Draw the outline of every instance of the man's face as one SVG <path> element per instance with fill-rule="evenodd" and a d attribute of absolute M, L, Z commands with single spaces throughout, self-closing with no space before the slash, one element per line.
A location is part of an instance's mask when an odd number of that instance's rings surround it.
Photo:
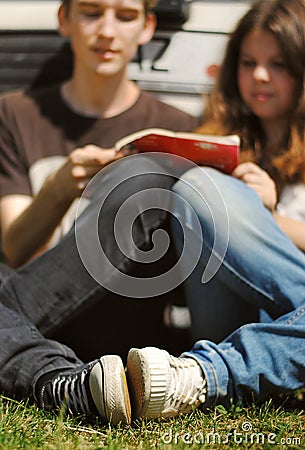
<path fill-rule="evenodd" d="M 139 45 L 147 43 L 152 37 L 155 27 L 155 23 L 152 15 L 145 17 L 143 0 L 72 0 L 68 14 L 62 6 L 59 12 L 60 31 L 65 36 L 69 36 L 74 54 L 75 65 L 76 69 L 93 71 L 97 74 L 108 76 L 114 75 L 124 71 L 136 52 Z"/>

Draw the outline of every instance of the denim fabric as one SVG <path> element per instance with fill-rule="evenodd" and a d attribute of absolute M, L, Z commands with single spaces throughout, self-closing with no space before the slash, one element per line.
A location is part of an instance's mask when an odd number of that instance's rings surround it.
<path fill-rule="evenodd" d="M 196 168 L 185 173 L 172 189 L 187 201 L 174 203 L 175 214 L 191 231 L 194 214 L 198 216 L 202 230 L 202 241 L 195 232 L 187 249 L 191 253 L 196 246 L 203 244 L 199 263 L 187 281 L 186 292 L 192 320 L 193 333 L 197 341 L 191 351 L 184 354 L 197 359 L 206 375 L 209 389 L 209 404 L 218 403 L 228 404 L 230 398 L 241 400 L 253 393 L 259 399 L 265 398 L 271 391 L 292 390 L 305 386 L 305 256 L 280 229 L 270 213 L 263 205 L 257 194 L 240 181 L 211 169 Z M 215 241 L 215 233 L 228 235 L 227 249 L 222 262 L 219 254 L 219 268 L 209 282 L 202 284 L 201 279 Z M 271 319 L 267 322 L 259 322 L 258 310 L 264 310 Z M 182 238 L 175 227 L 174 234 L 177 247 L 181 249 Z"/>
<path fill-rule="evenodd" d="M 127 350 L 132 345 L 164 344 L 161 323 L 164 304 L 162 299 L 130 299 L 123 296 L 113 295 L 90 276 L 83 264 L 76 245 L 74 229 L 72 229 L 57 246 L 14 272 L 1 286 L 0 297 L 0 390 L 21 397 L 29 395 L 37 379 L 47 372 L 82 364 L 82 360 L 100 356 L 97 352 L 117 353 L 123 348 Z M 116 187 L 107 198 L 100 213 L 98 224 L 99 236 L 105 251 L 115 268 L 119 268 L 125 273 L 132 274 L 139 269 L 133 263 L 134 249 L 132 245 L 128 248 L 130 236 L 128 227 L 123 226 L 118 231 L 121 237 L 126 237 L 126 254 L 122 254 L 115 240 L 113 229 L 116 213 L 124 201 L 131 198 L 134 193 L 157 186 L 169 191 L 175 180 L 169 176 L 158 175 L 161 166 L 152 158 L 141 156 L 135 158 L 126 158 L 111 165 L 103 171 L 88 207 L 77 220 L 78 232 L 83 234 L 90 245 L 91 235 L 95 230 L 90 228 L 90 217 L 100 210 L 100 196 L 110 186 Z M 163 225 L 167 216 L 167 200 L 164 196 L 162 207 L 166 210 L 153 210 L 140 214 L 133 227 L 134 242 L 142 249 L 151 246 L 151 235 L 153 230 Z M 100 269 L 101 279 L 112 276 L 102 265 Z M 145 198 L 142 203 L 137 199 L 137 208 L 139 212 L 145 210 Z M 117 281 L 115 273 L 112 280 L 115 286 Z M 122 176 L 129 181 L 122 184 Z M 82 350 L 78 348 L 78 344 L 83 344 Z M 136 176 L 144 171 L 145 175 Z"/>

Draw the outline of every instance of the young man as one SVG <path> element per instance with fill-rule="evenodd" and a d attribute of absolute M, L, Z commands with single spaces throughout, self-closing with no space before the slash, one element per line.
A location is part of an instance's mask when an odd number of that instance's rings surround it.
<path fill-rule="evenodd" d="M 192 130 L 198 123 L 192 116 L 158 102 L 155 98 L 140 92 L 139 88 L 127 78 L 127 67 L 140 45 L 146 44 L 151 38 L 155 29 L 155 19 L 149 9 L 154 2 L 146 0 L 86 1 L 65 0 L 59 9 L 59 29 L 62 35 L 70 37 L 74 58 L 73 77 L 63 84 L 36 92 L 16 93 L 3 96 L 0 102 L 0 146 L 2 151 L 0 180 L 1 192 L 0 207 L 2 242 L 3 250 L 9 264 L 15 267 L 22 264 L 58 241 L 71 225 L 71 220 L 62 220 L 75 198 L 79 197 L 90 179 L 106 165 L 122 156 L 112 148 L 117 139 L 140 129 L 159 126 L 176 130 Z"/>
<path fill-rule="evenodd" d="M 97 229 L 112 266 L 93 262 L 102 280 L 111 281 L 114 287 L 120 285 L 122 294 L 124 289 L 117 267 L 127 274 L 133 271 L 134 246 L 126 226 L 122 225 L 118 235 L 126 241 L 128 252 L 123 257 L 113 232 L 116 213 L 122 204 L 140 191 L 157 187 L 170 190 L 174 180 L 163 176 L 164 168 L 151 157 L 124 158 L 112 148 L 116 140 L 125 135 L 146 127 L 162 127 L 177 130 L 191 130 L 198 124 L 196 119 L 141 92 L 127 77 L 127 66 L 139 46 L 148 42 L 155 29 L 155 20 L 150 11 L 153 2 L 146 0 L 64 0 L 59 9 L 59 29 L 62 35 L 70 37 L 74 58 L 73 77 L 63 84 L 31 91 L 5 94 L 0 98 L 0 141 L 1 155 L 0 186 L 1 192 L 0 209 L 3 249 L 10 265 L 18 266 L 31 259 L 4 282 L 0 294 L 0 338 L 2 351 L 0 358 L 0 391 L 17 397 L 32 396 L 42 408 L 57 409 L 69 396 L 67 407 L 70 412 L 101 416 L 102 421 L 130 422 L 130 410 L 123 366 L 119 356 L 107 356 L 84 363 L 104 352 L 118 352 L 112 341 L 126 347 L 143 340 L 147 343 L 145 336 L 159 336 L 155 321 L 160 321 L 160 309 L 156 300 L 126 302 L 125 295 L 113 295 L 88 273 L 78 252 L 76 238 L 67 214 L 72 204 L 82 193 L 90 180 L 104 167 L 98 188 L 91 196 L 82 215 L 77 222 L 78 230 L 88 244 L 89 257 L 94 261 L 92 238 L 96 228 L 90 225 L 100 210 L 103 193 L 111 192 L 104 204 Z M 152 231 L 163 224 L 166 214 L 154 210 L 144 214 L 146 203 L 141 199 L 134 202 L 138 217 L 131 234 L 140 249 L 150 248 Z M 82 348 L 74 346 L 75 340 Z M 77 348 L 77 356 L 71 348 Z"/>

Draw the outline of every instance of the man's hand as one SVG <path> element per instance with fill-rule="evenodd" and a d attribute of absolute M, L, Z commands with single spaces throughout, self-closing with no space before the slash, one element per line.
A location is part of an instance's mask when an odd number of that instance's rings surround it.
<path fill-rule="evenodd" d="M 9 264 L 16 267 L 49 248 L 48 243 L 55 229 L 61 221 L 66 212 L 75 198 L 79 197 L 92 177 L 104 167 L 114 161 L 121 158 L 123 154 L 113 149 L 102 149 L 94 145 L 89 145 L 72 151 L 65 163 L 48 177 L 35 198 L 19 195 L 9 195 L 0 199 L 0 208 L 2 243 L 3 249 Z"/>
<path fill-rule="evenodd" d="M 266 207 L 273 212 L 275 208 L 277 201 L 277 196 L 275 183 L 266 171 L 260 168 L 257 164 L 251 162 L 247 162 L 241 164 L 236 167 L 232 173 L 233 176 L 239 179 L 256 191 L 265 206 Z"/>
<path fill-rule="evenodd" d="M 67 162 L 54 173 L 50 176 L 53 178 L 54 186 L 57 196 L 65 195 L 72 200 L 81 195 L 81 194 L 91 179 L 104 167 L 114 161 L 123 157 L 122 152 L 118 152 L 114 149 L 102 149 L 94 145 L 87 145 L 84 147 L 76 149 L 69 155 Z"/>

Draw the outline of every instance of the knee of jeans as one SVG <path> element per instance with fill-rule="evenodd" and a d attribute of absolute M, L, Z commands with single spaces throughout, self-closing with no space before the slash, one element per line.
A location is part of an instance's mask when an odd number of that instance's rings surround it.
<path fill-rule="evenodd" d="M 174 186 L 173 191 L 181 196 L 197 209 L 198 205 L 202 209 L 203 203 L 208 207 L 205 209 L 224 207 L 232 216 L 236 213 L 239 218 L 241 213 L 250 208 L 253 212 L 253 207 L 257 202 L 262 203 L 254 190 L 250 188 L 243 182 L 231 176 L 212 168 L 200 167 L 196 167 L 186 172 Z"/>
<path fill-rule="evenodd" d="M 174 183 L 175 180 L 172 175 L 157 159 L 148 155 L 141 155 L 139 154 L 126 157 L 116 161 L 103 169 L 99 174 L 99 178 L 96 184 L 103 187 L 104 190 L 109 185 L 114 188 L 124 184 L 124 189 L 137 191 L 151 187 L 156 187 L 170 189 Z M 98 195 L 101 189 L 96 189 Z"/>
<path fill-rule="evenodd" d="M 149 155 L 134 155 L 122 159 L 110 165 L 102 171 L 92 191 L 90 209 L 87 209 L 87 217 L 90 210 L 94 216 L 99 215 L 100 223 L 109 223 L 114 221 L 114 217 L 125 217 L 127 227 L 128 219 L 133 220 L 145 211 L 145 215 L 140 217 L 142 221 L 146 220 L 150 223 L 157 222 L 163 222 L 167 217 L 166 211 L 170 208 L 171 189 L 176 179 L 156 160 Z"/>

